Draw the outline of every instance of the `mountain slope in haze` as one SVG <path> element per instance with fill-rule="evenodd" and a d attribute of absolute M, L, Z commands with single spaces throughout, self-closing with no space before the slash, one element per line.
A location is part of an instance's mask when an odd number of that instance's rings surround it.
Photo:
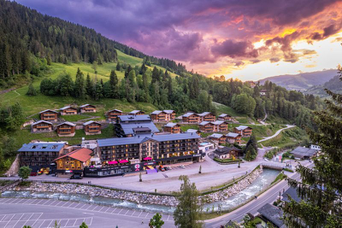
<path fill-rule="evenodd" d="M 342 91 L 342 82 L 339 75 L 337 75 L 331 79 L 327 82 L 322 85 L 315 86 L 311 87 L 304 92 L 304 93 L 309 94 L 317 95 L 321 97 L 328 97 L 328 95 L 325 91 L 324 89 L 328 89 L 336 93 L 341 93 Z"/>
<path fill-rule="evenodd" d="M 278 76 L 270 77 L 260 80 L 260 83 L 264 84 L 265 81 L 270 81 L 289 90 L 293 90 L 304 91 L 313 86 L 318 86 L 323 84 L 327 82 L 331 79 L 337 74 L 337 70 L 325 70 L 323 71 L 313 72 L 307 73 L 303 73 L 295 75 L 282 75 Z"/>

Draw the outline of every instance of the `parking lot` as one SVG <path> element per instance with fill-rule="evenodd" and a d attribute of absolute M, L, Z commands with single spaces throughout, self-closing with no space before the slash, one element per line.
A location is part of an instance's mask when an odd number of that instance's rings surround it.
<path fill-rule="evenodd" d="M 137 210 L 133 210 L 125 208 L 106 206 L 68 201 L 63 201 L 48 199 L 30 199 L 8 198 L 0 198 L 0 227 L 5 228 L 21 228 L 25 225 L 28 225 L 34 228 L 39 228 L 54 227 L 56 221 L 59 224 L 61 228 L 66 228 L 79 227 L 83 221 L 90 227 L 116 227 L 117 224 L 120 227 L 147 227 L 149 220 L 153 217 L 154 213 Z M 165 227 L 174 227 L 172 215 L 163 214 L 163 219 L 165 222 Z"/>

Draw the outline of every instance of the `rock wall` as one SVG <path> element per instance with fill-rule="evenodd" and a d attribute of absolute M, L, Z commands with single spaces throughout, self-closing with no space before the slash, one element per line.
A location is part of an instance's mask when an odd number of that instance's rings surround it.
<path fill-rule="evenodd" d="M 11 176 L 15 176 L 18 173 L 19 169 L 19 155 L 17 155 L 15 160 L 12 164 L 8 171 L 4 174 L 9 177 Z"/>

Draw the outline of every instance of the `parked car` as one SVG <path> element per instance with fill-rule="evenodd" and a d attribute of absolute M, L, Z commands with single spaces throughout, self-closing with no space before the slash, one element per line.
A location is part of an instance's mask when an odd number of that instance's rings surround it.
<path fill-rule="evenodd" d="M 37 172 L 32 172 L 31 171 L 30 176 L 37 176 Z"/>
<path fill-rule="evenodd" d="M 166 171 L 164 167 L 163 166 L 159 166 L 159 170 L 163 172 Z"/>
<path fill-rule="evenodd" d="M 80 174 L 74 174 L 69 178 L 72 179 L 83 179 L 83 176 Z"/>

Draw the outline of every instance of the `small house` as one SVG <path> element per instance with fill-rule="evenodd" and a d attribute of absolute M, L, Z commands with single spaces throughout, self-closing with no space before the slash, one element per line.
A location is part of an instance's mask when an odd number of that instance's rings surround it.
<path fill-rule="evenodd" d="M 242 136 L 238 133 L 228 132 L 230 133 L 226 134 L 227 140 L 228 143 L 233 144 L 240 144 L 241 142 L 241 138 Z"/>
<path fill-rule="evenodd" d="M 174 120 L 176 117 L 176 112 L 173 110 L 162 110 L 168 115 L 168 119 L 170 120 Z"/>
<path fill-rule="evenodd" d="M 77 149 L 70 152 L 59 157 L 54 160 L 57 166 L 57 173 L 65 174 L 70 173 L 68 174 L 77 173 L 83 173 L 83 169 L 90 164 L 90 160 L 92 156 L 93 151 L 89 149 L 85 148 L 80 148 L 82 149 Z"/>
<path fill-rule="evenodd" d="M 101 134 L 101 124 L 99 122 L 93 121 L 89 121 L 83 124 L 85 134 L 88 135 L 94 135 Z"/>
<path fill-rule="evenodd" d="M 214 124 L 210 122 L 206 121 L 204 121 L 199 124 L 199 128 L 201 132 L 206 132 L 206 133 L 210 132 L 214 132 Z"/>
<path fill-rule="evenodd" d="M 207 137 L 209 138 L 209 139 L 217 143 L 218 144 L 222 144 L 226 143 L 226 136 L 221 134 L 215 133 Z"/>
<path fill-rule="evenodd" d="M 53 124 L 50 122 L 43 120 L 41 120 L 36 122 L 31 125 L 31 132 L 34 133 L 49 132 L 53 131 Z"/>
<path fill-rule="evenodd" d="M 260 92 L 260 96 L 266 96 L 267 94 L 267 90 L 261 90 Z"/>
<path fill-rule="evenodd" d="M 59 137 L 73 137 L 75 135 L 76 125 L 76 124 L 69 122 L 65 122 L 63 123 L 62 123 L 58 125 L 57 126 L 57 133 Z"/>
<path fill-rule="evenodd" d="M 96 113 L 96 107 L 93 105 L 87 104 L 83 104 L 85 105 L 81 105 L 80 108 L 80 113 Z"/>
<path fill-rule="evenodd" d="M 58 112 L 48 109 L 43 111 L 42 111 L 39 113 L 41 121 L 42 120 L 43 120 L 51 122 L 56 122 L 58 119 Z"/>
<path fill-rule="evenodd" d="M 232 159 L 233 157 L 236 158 L 238 157 L 240 152 L 242 150 L 234 147 L 220 147 L 214 151 L 214 157 L 216 157 L 220 159 Z"/>
<path fill-rule="evenodd" d="M 117 122 L 115 121 L 119 118 L 117 117 L 123 114 L 123 112 L 122 111 L 117 109 L 115 109 L 108 111 L 106 114 L 107 119 L 108 121 Z"/>
<path fill-rule="evenodd" d="M 239 126 L 234 128 L 234 132 L 239 134 L 243 137 L 250 137 L 252 134 L 252 128 L 248 126 Z"/>
<path fill-rule="evenodd" d="M 169 123 L 163 126 L 164 133 L 165 132 L 169 132 L 175 134 L 176 134 L 180 133 L 181 129 L 180 130 L 180 125 L 176 123 Z"/>
<path fill-rule="evenodd" d="M 145 115 L 145 113 L 143 111 L 139 110 L 134 110 L 130 112 L 129 115 Z"/>
<path fill-rule="evenodd" d="M 294 150 L 290 152 L 295 158 L 300 159 L 309 159 L 314 156 L 318 153 L 318 150 L 313 149 L 304 147 L 300 147 L 300 146 L 294 149 Z"/>
<path fill-rule="evenodd" d="M 200 120 L 200 121 L 204 121 L 213 122 L 216 120 L 216 116 L 214 115 L 210 112 L 202 112 L 204 113 L 196 114 L 199 116 Z"/>
<path fill-rule="evenodd" d="M 260 215 L 260 218 L 267 223 L 271 223 L 272 227 L 284 228 L 286 227 L 282 218 L 283 218 L 283 211 L 279 208 L 275 206 L 268 203 L 267 203 L 259 209 L 257 210 Z"/>
<path fill-rule="evenodd" d="M 155 121 L 159 122 L 160 121 L 162 122 L 169 121 L 169 119 L 166 113 L 163 111 L 155 110 L 157 111 L 153 111 L 150 115 L 152 120 Z"/>
<path fill-rule="evenodd" d="M 218 120 L 222 121 L 231 122 L 232 121 L 232 117 L 230 115 L 226 114 L 221 114 L 218 116 Z"/>
<path fill-rule="evenodd" d="M 194 113 L 190 112 L 187 113 L 182 116 L 182 122 L 189 123 L 197 123 L 201 122 L 201 121 L 198 115 Z"/>
<path fill-rule="evenodd" d="M 217 121 L 212 122 L 212 123 L 214 127 L 214 132 L 224 132 L 228 131 L 228 124 L 224 121 L 217 120 Z"/>
<path fill-rule="evenodd" d="M 63 115 L 77 115 L 77 108 L 75 108 L 70 106 L 66 106 L 60 109 L 60 114 Z"/>
<path fill-rule="evenodd" d="M 200 131 L 195 129 L 188 129 L 187 128 L 186 133 L 195 133 L 199 135 L 200 135 Z"/>

